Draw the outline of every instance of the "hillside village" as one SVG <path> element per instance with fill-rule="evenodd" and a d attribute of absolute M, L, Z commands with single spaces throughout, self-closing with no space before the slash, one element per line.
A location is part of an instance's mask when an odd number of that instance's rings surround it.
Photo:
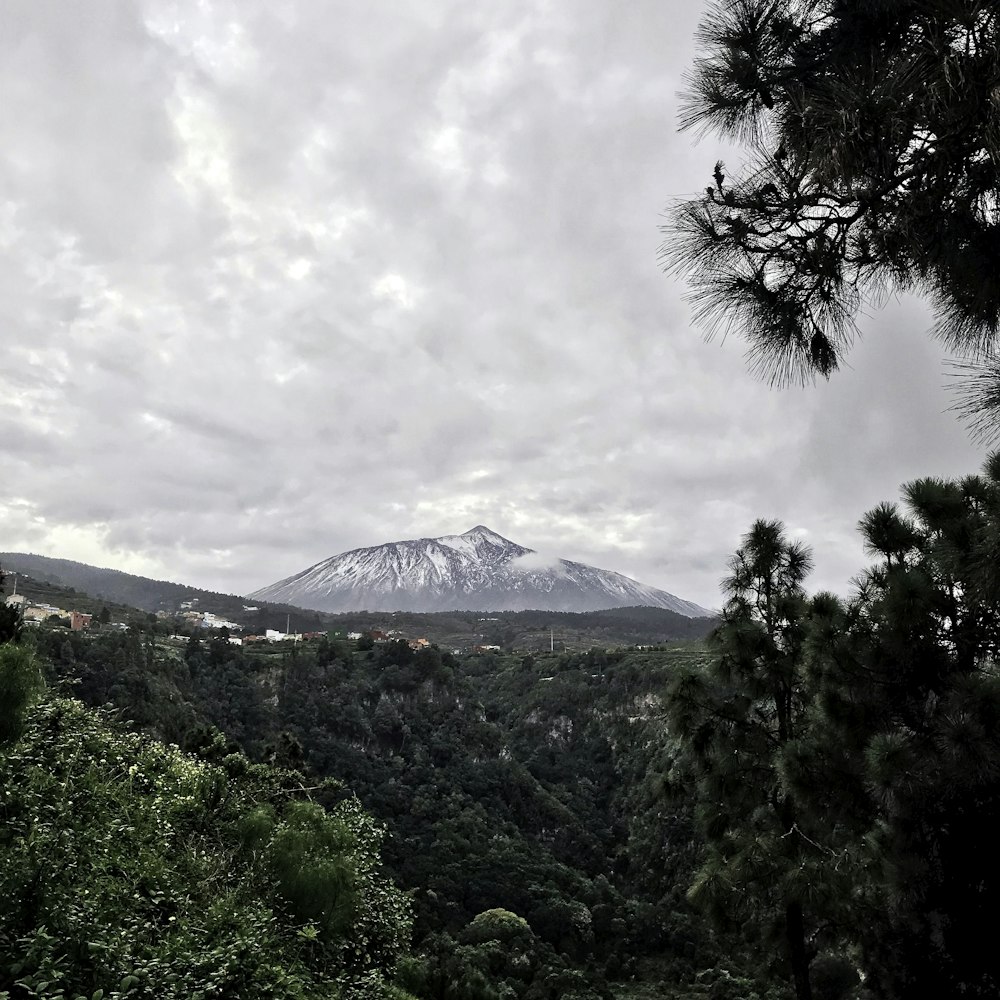
<path fill-rule="evenodd" d="M 71 630 L 80 631 L 91 626 L 93 615 L 75 610 L 68 610 L 43 602 L 34 603 L 28 601 L 25 595 L 15 593 L 6 598 L 5 604 L 9 607 L 15 607 L 20 609 L 22 618 L 25 624 L 31 626 L 38 626 L 44 621 L 55 619 L 60 621 L 67 620 Z"/>

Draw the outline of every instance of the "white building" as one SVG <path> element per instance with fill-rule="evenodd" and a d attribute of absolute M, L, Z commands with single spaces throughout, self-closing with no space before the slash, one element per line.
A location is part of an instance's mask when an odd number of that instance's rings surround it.
<path fill-rule="evenodd" d="M 283 633 L 279 631 L 271 629 L 265 629 L 265 639 L 269 642 L 292 641 L 301 641 L 303 637 L 297 633 Z"/>

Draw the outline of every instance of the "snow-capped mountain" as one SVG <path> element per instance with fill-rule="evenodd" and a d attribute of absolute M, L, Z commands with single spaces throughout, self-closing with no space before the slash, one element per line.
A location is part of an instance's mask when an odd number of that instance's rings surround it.
<path fill-rule="evenodd" d="M 290 577 L 255 591 L 248 597 L 328 612 L 391 610 L 425 612 L 452 610 L 543 610 L 580 612 L 630 606 L 662 607 L 689 617 L 711 616 L 711 611 L 661 590 L 646 586 L 621 574 L 562 559 L 551 560 L 480 525 L 462 534 L 411 540 L 352 550 L 332 557 Z"/>

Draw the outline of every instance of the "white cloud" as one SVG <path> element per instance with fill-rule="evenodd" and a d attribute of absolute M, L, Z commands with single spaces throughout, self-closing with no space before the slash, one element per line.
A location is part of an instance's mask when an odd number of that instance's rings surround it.
<path fill-rule="evenodd" d="M 372 293 L 377 297 L 389 300 L 404 309 L 409 310 L 414 308 L 421 297 L 421 291 L 397 273 L 386 273 L 372 284 Z"/>
<path fill-rule="evenodd" d="M 568 575 L 562 566 L 561 557 L 544 554 L 536 551 L 517 557 L 509 563 L 513 569 L 525 572 L 540 571 L 554 572 L 562 577 Z"/>

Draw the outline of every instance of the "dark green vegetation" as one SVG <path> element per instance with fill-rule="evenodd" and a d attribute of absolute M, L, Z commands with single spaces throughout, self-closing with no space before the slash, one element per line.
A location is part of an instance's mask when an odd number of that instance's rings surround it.
<path fill-rule="evenodd" d="M 8 641 L 0 651 L 0 997 L 63 1000 L 219 997 L 259 998 L 404 998 L 385 978 L 409 943 L 409 903 L 380 873 L 381 829 L 337 781 L 306 785 L 299 772 L 251 762 L 218 740 L 198 759 L 128 730 L 111 715 L 44 691 L 41 660 L 29 646 Z"/>
<path fill-rule="evenodd" d="M 666 717 L 682 748 L 670 773 L 686 797 L 695 788 L 696 820 L 705 847 L 691 894 L 716 914 L 720 926 L 735 920 L 758 939 L 798 997 L 856 995 L 884 998 L 1000 996 L 1000 965 L 985 930 L 996 911 L 1000 882 L 990 843 L 1000 815 L 1000 680 L 996 666 L 1000 601 L 1000 458 L 992 457 L 980 478 L 918 481 L 905 488 L 906 514 L 886 503 L 867 514 L 860 526 L 875 564 L 861 575 L 850 600 L 805 593 L 809 553 L 787 541 L 780 524 L 758 521 L 734 559 L 710 670 L 683 672 L 672 682 Z M 978 434 L 996 435 L 1000 405 L 1000 370 L 995 353 L 1000 317 L 1000 8 L 982 0 L 727 0 L 712 5 L 699 30 L 700 55 L 690 76 L 682 125 L 742 146 L 748 161 L 735 173 L 717 162 L 704 197 L 677 206 L 661 253 L 669 267 L 688 278 L 697 316 L 710 333 L 734 331 L 747 336 L 751 368 L 777 384 L 833 373 L 854 337 L 857 312 L 896 288 L 926 295 L 936 311 L 935 335 L 967 358 L 960 406 Z"/>
<path fill-rule="evenodd" d="M 787 541 L 778 523 L 757 522 L 733 561 L 721 626 L 713 636 L 711 669 L 680 672 L 667 699 L 670 724 L 684 746 L 673 773 L 686 796 L 695 788 L 696 814 L 706 847 L 692 893 L 725 919 L 736 919 L 759 934 L 764 947 L 780 956 L 801 1000 L 835 969 L 850 982 L 852 966 L 865 970 L 867 995 L 888 998 L 1000 996 L 1000 967 L 992 941 L 993 916 L 1000 905 L 1000 872 L 992 846 L 1000 818 L 1000 454 L 988 460 L 983 474 L 956 481 L 920 480 L 905 487 L 905 513 L 894 504 L 879 505 L 859 523 L 874 565 L 863 573 L 850 600 L 823 593 L 808 599 L 802 585 L 810 564 L 807 551 Z"/>
<path fill-rule="evenodd" d="M 669 267 L 688 278 L 697 316 L 710 333 L 732 331 L 748 339 L 751 368 L 776 383 L 832 373 L 856 335 L 855 316 L 867 305 L 880 302 L 888 289 L 913 290 L 929 297 L 936 313 L 935 334 L 950 347 L 976 359 L 964 406 L 979 430 L 993 432 L 1000 398 L 1000 367 L 983 356 L 995 350 L 1000 316 L 1000 205 L 1000 9 L 988 0 L 725 0 L 712 4 L 699 29 L 700 55 L 690 76 L 681 125 L 742 147 L 747 161 L 735 172 L 718 163 L 704 197 L 678 206 L 661 251 Z"/>
<path fill-rule="evenodd" d="M 499 646 L 503 651 L 546 652 L 553 646 L 556 651 L 585 651 L 595 646 L 653 645 L 671 641 L 703 638 L 716 623 L 715 619 L 686 617 L 665 609 L 649 607 L 626 607 L 581 613 L 541 611 L 495 612 L 486 617 L 483 612 L 446 612 L 430 614 L 406 613 L 364 613 L 331 615 L 328 627 L 343 631 L 398 630 L 408 637 L 424 637 L 446 649 L 468 650 L 475 645 Z"/>
<path fill-rule="evenodd" d="M 389 873 L 413 895 L 415 949 L 398 967 L 398 981 L 417 997 L 601 997 L 626 994 L 633 977 L 652 976 L 645 963 L 654 961 L 659 996 L 740 995 L 752 967 L 741 944 L 726 949 L 683 897 L 694 858 L 690 815 L 684 806 L 662 814 L 646 772 L 660 773 L 668 741 L 659 718 L 658 696 L 673 668 L 705 655 L 699 646 L 662 651 L 456 658 L 433 648 L 413 652 L 403 641 L 384 643 L 364 652 L 336 639 L 296 647 L 245 652 L 216 638 L 171 644 L 149 632 L 84 634 L 44 628 L 34 637 L 52 672 L 92 705 L 110 701 L 148 732 L 213 762 L 225 753 L 226 739 L 247 749 L 253 759 L 304 771 L 307 787 L 333 777 L 358 794 L 365 808 L 390 826 L 383 853 Z"/>

